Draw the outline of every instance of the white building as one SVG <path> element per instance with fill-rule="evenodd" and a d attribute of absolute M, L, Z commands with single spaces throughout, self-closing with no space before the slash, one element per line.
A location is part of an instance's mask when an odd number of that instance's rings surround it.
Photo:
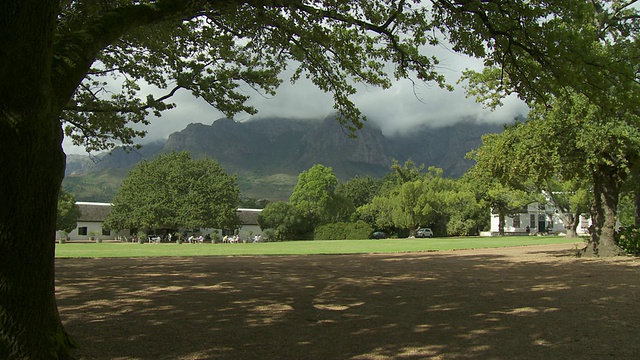
<path fill-rule="evenodd" d="M 76 202 L 76 205 L 79 207 L 81 214 L 77 222 L 77 228 L 72 231 L 67 235 L 70 240 L 88 240 L 92 237 L 105 240 L 115 239 L 119 236 L 125 236 L 129 237 L 131 235 L 129 230 L 117 232 L 102 228 L 105 218 L 111 210 L 112 204 L 108 203 L 88 202 Z M 56 232 L 56 238 L 60 239 L 64 237 L 64 233 L 61 231 Z"/>
<path fill-rule="evenodd" d="M 127 230 L 115 231 L 103 228 L 103 224 L 112 207 L 111 203 L 86 202 L 76 202 L 76 205 L 80 208 L 81 214 L 77 222 L 77 228 L 67 235 L 69 240 L 89 240 L 93 237 L 97 239 L 106 240 L 112 240 L 119 239 L 123 237 L 129 238 L 133 235 L 131 230 Z M 237 213 L 241 221 L 241 225 L 238 231 L 238 235 L 243 239 L 262 233 L 257 221 L 258 216 L 263 209 L 256 209 L 238 208 Z M 222 231 L 217 229 L 193 229 L 188 233 L 195 233 L 204 235 L 216 233 L 222 234 Z M 65 234 L 61 231 L 56 232 L 56 239 L 62 239 Z"/>
<path fill-rule="evenodd" d="M 561 218 L 553 205 L 546 204 L 532 203 L 525 207 L 519 212 L 513 215 L 505 217 L 504 231 L 505 235 L 521 235 L 541 233 L 552 234 L 566 234 L 566 228 Z M 578 235 L 588 235 L 588 229 L 591 224 L 590 218 L 584 215 L 581 215 L 579 224 L 576 230 Z M 499 234 L 499 218 L 498 214 L 491 213 L 491 235 L 495 235 Z M 527 233 L 527 226 L 529 230 Z"/>

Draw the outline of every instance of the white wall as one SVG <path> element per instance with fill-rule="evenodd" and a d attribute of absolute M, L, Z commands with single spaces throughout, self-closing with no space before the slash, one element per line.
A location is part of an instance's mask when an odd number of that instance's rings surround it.
<path fill-rule="evenodd" d="M 102 222 L 90 222 L 78 221 L 76 229 L 75 229 L 68 234 L 68 238 L 71 240 L 90 240 L 90 233 L 95 233 L 97 238 L 104 240 L 115 240 L 119 236 L 123 236 L 130 237 L 129 230 L 124 230 L 117 232 L 113 230 L 110 231 L 109 235 L 103 235 Z M 64 237 L 64 233 L 61 231 L 56 231 L 56 239 L 58 240 Z M 79 229 L 86 227 L 86 235 L 79 235 Z"/>
<path fill-rule="evenodd" d="M 554 208 L 548 205 L 545 206 L 544 210 L 539 209 L 537 203 L 527 205 L 528 212 L 505 217 L 505 226 L 504 228 L 505 234 L 515 233 L 520 234 L 526 234 L 526 227 L 529 226 L 531 235 L 538 232 L 538 225 L 541 220 L 545 221 L 545 231 L 554 234 L 566 234 L 566 229 L 563 222 L 556 212 Z M 582 215 L 580 224 L 576 230 L 579 236 L 588 234 L 588 227 L 590 224 L 590 219 Z M 499 233 L 499 218 L 497 214 L 491 214 L 491 233 Z M 520 222 L 519 226 L 514 226 L 514 220 L 519 214 Z"/>

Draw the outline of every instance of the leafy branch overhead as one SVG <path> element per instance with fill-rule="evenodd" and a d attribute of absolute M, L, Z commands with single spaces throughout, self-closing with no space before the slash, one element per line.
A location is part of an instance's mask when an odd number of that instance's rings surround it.
<path fill-rule="evenodd" d="M 68 1 L 62 7 L 58 18 L 54 50 L 57 93 L 66 126 L 65 131 L 77 144 L 86 144 L 89 150 L 113 147 L 116 140 L 127 144 L 145 131 L 125 128 L 130 123 L 147 123 L 150 113 L 158 116 L 165 110 L 173 108 L 172 96 L 183 89 L 201 98 L 229 117 L 242 112 L 254 114 L 257 110 L 246 103 L 251 89 L 265 96 L 272 96 L 282 81 L 280 73 L 292 66 L 291 82 L 306 76 L 321 90 L 332 93 L 341 124 L 352 131 L 360 128 L 365 119 L 350 98 L 356 91 L 353 83 L 360 82 L 385 88 L 391 86 L 393 79 L 414 77 L 451 89 L 437 69 L 439 60 L 429 54 L 429 50 L 447 40 L 455 51 L 484 59 L 486 67 L 498 69 L 495 90 L 500 96 L 514 92 L 527 101 L 542 101 L 570 86 L 595 97 L 613 83 L 638 79 L 637 69 L 628 65 L 639 62 L 638 47 L 622 46 L 636 40 L 638 12 L 631 2 L 611 1 L 544 1 L 535 3 L 515 1 L 299 1 L 196 1 L 158 0 L 141 2 L 119 1 L 104 2 Z M 627 87 L 629 100 L 638 100 L 638 90 Z M 467 73 L 473 88 L 474 77 Z M 388 72 L 390 63 L 396 68 Z"/>
<path fill-rule="evenodd" d="M 307 76 L 320 89 L 333 94 L 340 122 L 352 131 L 362 126 L 363 116 L 349 98 L 356 92 L 353 82 L 364 82 L 374 86 L 389 87 L 392 81 L 386 71 L 389 62 L 397 63 L 394 77 L 406 77 L 414 70 L 422 80 L 435 81 L 444 87 L 444 78 L 435 71 L 436 59 L 419 54 L 418 48 L 436 39 L 425 36 L 429 29 L 424 9 L 405 1 L 382 3 L 370 1 L 353 2 L 333 1 L 274 1 L 270 2 L 234 1 L 229 2 L 161 0 L 141 3 L 120 2 L 100 3 L 74 1 L 63 6 L 59 19 L 55 47 L 55 64 L 62 119 L 66 123 L 65 132 L 77 144 L 85 144 L 89 151 L 113 147 L 118 141 L 129 145 L 135 136 L 143 135 L 144 131 L 125 128 L 130 123 L 148 123 L 148 116 L 174 107 L 171 96 L 184 89 L 201 98 L 229 117 L 241 112 L 254 114 L 256 109 L 246 104 L 250 88 L 266 96 L 274 95 L 282 80 L 278 75 L 289 67 L 294 67 L 291 82 Z"/>

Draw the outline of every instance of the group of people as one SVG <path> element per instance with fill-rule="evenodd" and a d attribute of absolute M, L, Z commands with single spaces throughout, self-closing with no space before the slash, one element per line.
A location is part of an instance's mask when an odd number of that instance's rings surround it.
<path fill-rule="evenodd" d="M 195 235 L 190 235 L 187 239 L 188 243 L 203 243 L 204 241 L 204 237 L 201 235 L 197 237 L 193 236 Z"/>
<path fill-rule="evenodd" d="M 207 242 L 214 242 L 211 235 L 207 234 L 206 236 L 193 234 L 186 236 L 185 232 L 184 237 L 180 235 L 175 236 L 170 233 L 169 234 L 162 237 L 158 236 L 148 236 L 149 242 L 160 242 L 160 240 L 167 240 L 170 242 L 173 240 L 180 240 L 186 238 L 187 242 L 195 244 Z M 233 235 L 225 235 L 220 242 L 225 243 L 239 243 L 241 240 L 240 235 L 237 234 Z M 263 238 L 261 234 L 258 234 L 254 236 L 250 236 L 243 242 L 251 242 L 255 243 L 262 242 Z"/>
<path fill-rule="evenodd" d="M 240 239 L 239 235 L 236 234 L 236 235 L 231 236 L 225 235 L 222 240 L 222 243 L 239 243 Z"/>
<path fill-rule="evenodd" d="M 238 234 L 232 236 L 226 235 L 222 238 L 222 243 L 240 243 L 240 238 Z M 258 242 L 262 242 L 263 240 L 262 236 L 263 235 L 259 234 L 252 237 L 249 237 L 249 242 L 257 243 Z"/>

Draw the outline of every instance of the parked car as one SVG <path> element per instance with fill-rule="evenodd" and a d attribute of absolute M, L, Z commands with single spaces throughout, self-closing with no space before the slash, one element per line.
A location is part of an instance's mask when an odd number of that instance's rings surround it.
<path fill-rule="evenodd" d="M 372 233 L 371 237 L 374 239 L 383 239 L 387 238 L 387 234 L 381 231 L 376 231 Z"/>
<path fill-rule="evenodd" d="M 431 229 L 429 228 L 419 228 L 416 234 L 416 237 L 419 238 L 431 238 L 433 237 L 433 233 Z"/>

